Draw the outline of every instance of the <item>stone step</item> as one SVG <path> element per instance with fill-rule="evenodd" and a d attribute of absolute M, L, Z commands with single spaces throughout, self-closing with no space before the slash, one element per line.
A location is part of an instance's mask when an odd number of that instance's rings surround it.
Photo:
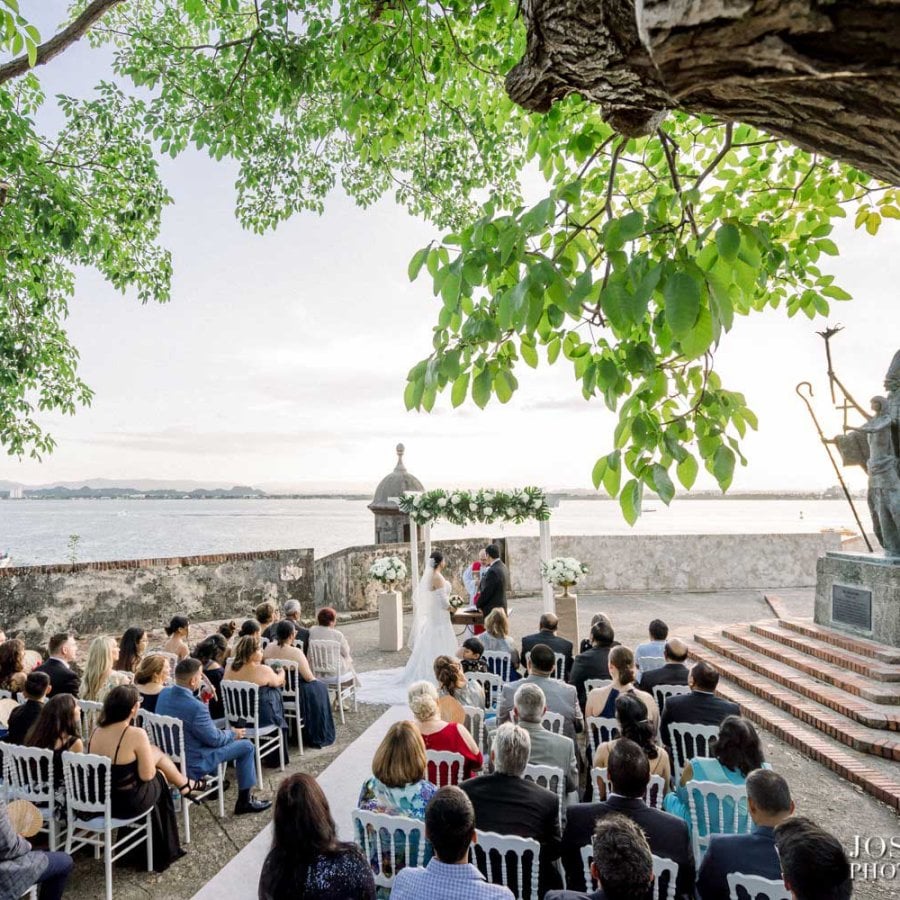
<path fill-rule="evenodd" d="M 742 715 L 811 758 L 896 810 L 900 810 L 900 781 L 888 770 L 882 770 L 825 734 L 800 722 L 791 715 L 753 693 L 727 681 L 720 681 L 717 694 L 739 704 Z M 721 669 L 723 664 L 716 654 L 694 647 L 691 652 L 695 657 L 704 659 Z"/>
<path fill-rule="evenodd" d="M 870 640 L 841 633 L 829 628 L 816 624 L 810 619 L 781 618 L 780 625 L 785 628 L 857 654 L 875 659 L 888 664 L 900 664 L 900 648 L 895 648 Z"/>
<path fill-rule="evenodd" d="M 874 703 L 888 705 L 900 705 L 900 688 L 876 682 L 841 667 L 791 649 L 776 641 L 754 635 L 750 625 L 737 625 L 723 629 L 722 636 L 777 662 L 782 663 L 825 683 Z"/>
<path fill-rule="evenodd" d="M 730 684 L 763 700 L 800 721 L 817 729 L 836 741 L 856 751 L 894 761 L 900 761 L 900 735 L 881 728 L 872 728 L 853 720 L 825 705 L 797 694 L 791 689 L 773 682 L 769 677 L 757 673 L 725 658 L 697 644 L 691 644 L 691 654 L 694 658 L 707 660 L 716 667 L 722 677 Z"/>
<path fill-rule="evenodd" d="M 695 634 L 695 641 L 704 647 L 777 684 L 818 703 L 849 719 L 871 728 L 895 732 L 900 730 L 900 706 L 893 707 L 875 704 L 829 684 L 825 684 L 791 666 L 776 661 L 764 654 L 755 652 L 719 634 L 699 632 Z"/>
<path fill-rule="evenodd" d="M 900 666 L 884 663 L 836 646 L 825 641 L 804 636 L 775 622 L 771 623 L 752 623 L 750 628 L 753 633 L 761 637 L 778 642 L 790 648 L 876 681 L 891 682 L 900 682 Z"/>

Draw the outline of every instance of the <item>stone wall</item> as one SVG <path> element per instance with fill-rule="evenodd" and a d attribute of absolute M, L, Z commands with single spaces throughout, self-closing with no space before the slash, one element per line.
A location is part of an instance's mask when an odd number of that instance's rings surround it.
<path fill-rule="evenodd" d="M 826 551 L 840 549 L 841 537 L 836 531 L 809 534 L 634 535 L 560 536 L 552 538 L 552 556 L 573 557 L 588 565 L 590 572 L 578 586 L 578 591 L 711 591 L 737 589 L 812 586 L 816 581 L 816 562 Z M 513 593 L 535 594 L 541 590 L 538 538 L 512 537 L 507 540 L 509 570 Z"/>
<path fill-rule="evenodd" d="M 315 561 L 315 595 L 316 607 L 331 606 L 340 611 L 374 610 L 380 586 L 369 578 L 368 571 L 373 561 L 379 558 L 395 555 L 400 556 L 409 567 L 410 543 L 359 546 L 345 549 Z M 502 559 L 506 556 L 505 539 L 492 539 L 483 537 L 432 542 L 432 547 L 444 553 L 446 562 L 445 575 L 452 584 L 451 592 L 466 598 L 467 593 L 461 579 L 461 573 L 478 555 L 481 549 L 492 540 L 500 547 Z M 405 605 L 411 602 L 411 586 L 408 578 L 401 588 Z"/>
<path fill-rule="evenodd" d="M 300 601 L 306 616 L 313 614 L 314 556 L 312 548 L 186 557 L 85 563 L 0 569 L 0 625 L 8 633 L 23 632 L 32 646 L 39 646 L 53 631 L 72 630 L 82 635 L 98 632 L 120 633 L 132 624 L 152 628 L 167 622 L 176 613 L 195 621 L 250 616 L 255 605 L 267 599 L 282 603 L 292 598 Z"/>

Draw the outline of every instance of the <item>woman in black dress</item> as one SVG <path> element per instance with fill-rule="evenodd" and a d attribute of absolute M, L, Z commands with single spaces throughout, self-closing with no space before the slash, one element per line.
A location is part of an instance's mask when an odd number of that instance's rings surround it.
<path fill-rule="evenodd" d="M 113 818 L 133 818 L 152 809 L 151 821 L 153 832 L 153 871 L 164 871 L 174 861 L 185 854 L 180 845 L 174 807 L 169 785 L 177 787 L 184 797 L 197 785 L 185 780 L 177 765 L 158 748 L 151 745 L 146 731 L 131 724 L 140 707 L 140 695 L 133 685 L 124 685 L 112 689 L 105 699 L 98 726 L 90 738 L 89 751 L 111 758 L 111 806 Z"/>
<path fill-rule="evenodd" d="M 355 844 L 338 842 L 336 828 L 326 797 L 313 776 L 302 773 L 285 778 L 276 797 L 273 822 L 274 829 L 272 847 L 264 862 L 259 882 L 258 900 L 375 900 L 375 882 L 370 864 Z"/>
<path fill-rule="evenodd" d="M 225 717 L 224 705 L 222 698 L 221 683 L 225 673 L 224 664 L 227 657 L 228 647 L 228 642 L 224 635 L 217 633 L 207 637 L 196 647 L 193 655 L 202 663 L 202 670 L 205 677 L 216 693 L 209 701 L 208 705 L 210 716 L 214 721 Z"/>
<path fill-rule="evenodd" d="M 25 746 L 52 750 L 54 754 L 54 789 L 62 798 L 63 772 L 61 757 L 64 751 L 83 752 L 83 743 L 81 737 L 80 713 L 75 697 L 67 693 L 51 696 L 45 703 L 38 718 L 25 738 Z"/>

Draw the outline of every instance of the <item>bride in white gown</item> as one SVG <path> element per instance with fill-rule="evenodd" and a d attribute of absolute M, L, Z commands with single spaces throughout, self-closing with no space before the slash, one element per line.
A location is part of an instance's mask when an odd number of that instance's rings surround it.
<path fill-rule="evenodd" d="M 441 655 L 455 656 L 458 642 L 450 619 L 450 584 L 442 574 L 445 564 L 442 552 L 434 551 L 428 559 L 425 572 L 414 595 L 413 616 L 408 642 L 412 652 L 405 668 L 382 670 L 362 673 L 358 697 L 361 702 L 394 704 L 406 702 L 406 689 L 415 681 L 426 680 L 436 683 L 433 667 L 434 659 Z"/>

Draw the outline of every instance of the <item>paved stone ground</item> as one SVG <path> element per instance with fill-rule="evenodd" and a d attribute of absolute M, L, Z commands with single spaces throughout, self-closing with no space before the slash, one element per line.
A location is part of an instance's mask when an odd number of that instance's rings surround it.
<path fill-rule="evenodd" d="M 634 595 L 614 593 L 584 595 L 580 599 L 579 621 L 585 634 L 592 614 L 603 610 L 614 624 L 617 639 L 630 646 L 645 639 L 646 624 L 655 616 L 665 620 L 673 632 L 690 636 L 694 627 L 752 621 L 774 617 L 759 590 L 707 594 L 670 594 Z M 763 736 L 768 761 L 789 779 L 799 814 L 807 815 L 838 836 L 848 849 L 855 847 L 855 838 L 900 838 L 900 822 L 894 812 L 766 732 Z M 149 897 L 188 898 L 269 821 L 269 814 L 238 818 L 229 815 L 235 792 L 233 787 L 226 799 L 226 819 L 219 821 L 213 807 L 192 810 L 192 842 L 186 857 L 160 876 L 117 869 L 115 876 L 115 895 L 118 900 Z M 289 772 L 306 771 L 318 774 L 385 710 L 383 706 L 360 705 L 358 714 L 348 716 L 346 726 L 338 726 L 338 741 L 331 749 L 307 752 L 302 761 L 294 749 Z M 405 662 L 408 652 L 386 653 L 377 649 L 377 622 L 370 620 L 342 625 L 352 647 L 359 671 L 398 666 Z M 73 883 L 66 896 L 76 900 L 92 900 L 103 892 L 102 865 L 82 853 L 77 861 Z M 511 623 L 514 639 L 535 630 L 541 607 L 540 597 L 512 599 Z M 900 896 L 900 875 L 874 882 L 857 880 L 854 896 L 866 900 L 883 900 Z M 809 590 L 776 591 L 793 615 L 812 615 L 813 591 Z M 268 776 L 263 796 L 271 796 L 282 775 L 276 770 Z"/>

